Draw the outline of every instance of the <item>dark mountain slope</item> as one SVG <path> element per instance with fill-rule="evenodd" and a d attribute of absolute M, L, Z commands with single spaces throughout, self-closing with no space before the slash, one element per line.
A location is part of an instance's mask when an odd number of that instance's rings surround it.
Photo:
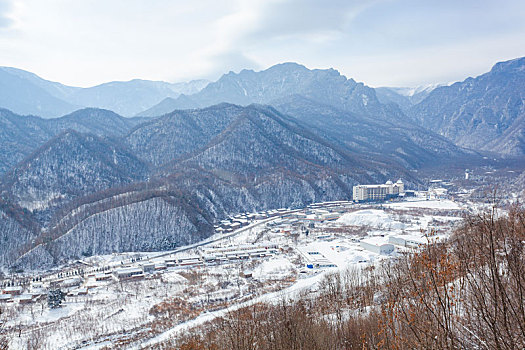
<path fill-rule="evenodd" d="M 195 150 L 205 146 L 210 140 L 224 130 L 237 116 L 243 109 L 239 106 L 224 104 L 200 110 L 178 111 L 143 124 L 136 126 L 126 137 L 126 141 L 138 156 L 156 166 L 160 166 L 169 162 L 175 161 L 185 154 L 191 153 Z"/>
<path fill-rule="evenodd" d="M 151 122 L 140 125 L 130 132 L 126 140 L 132 150 L 145 160 L 161 168 L 159 174 L 166 176 L 179 167 L 198 167 L 223 175 L 227 173 L 243 176 L 260 176 L 278 169 L 307 172 L 303 167 L 308 167 L 310 172 L 314 169 L 342 169 L 358 174 L 368 171 L 372 173 L 380 173 L 385 165 L 394 171 L 403 172 L 401 168 L 392 163 L 386 158 L 380 163 L 369 159 L 363 160 L 362 156 L 348 147 L 337 147 L 303 126 L 296 120 L 282 115 L 270 107 L 253 105 L 246 107 L 227 104 L 221 104 L 200 110 L 176 111 Z"/>
<path fill-rule="evenodd" d="M 200 208 L 194 206 L 180 190 L 158 189 L 153 186 L 135 186 L 138 188 L 125 191 L 108 192 L 96 194 L 86 197 L 75 205 L 70 202 L 70 208 L 74 208 L 58 219 L 35 240 L 35 244 L 31 246 L 19 257 L 17 266 L 33 267 L 44 265 L 49 266 L 66 261 L 68 259 L 94 254 L 106 254 L 114 252 L 133 251 L 165 250 L 192 243 L 204 239 L 212 233 L 213 227 L 207 218 L 208 214 Z"/>
<path fill-rule="evenodd" d="M 30 210 L 47 212 L 50 208 L 57 207 L 74 198 L 113 187 L 144 179 L 147 169 L 143 163 L 121 146 L 117 144 L 90 134 L 81 134 L 74 131 L 68 131 L 59 135 L 44 145 L 5 176 L 3 182 L 3 190 L 10 195 L 15 203 Z"/>
<path fill-rule="evenodd" d="M 41 118 L 29 116 L 21 116 L 4 109 L 0 109 L 0 176 L 6 172 L 14 165 L 22 160 L 26 156 L 33 152 L 38 147 L 51 138 L 52 134 L 45 123 Z"/>
<path fill-rule="evenodd" d="M 4 109 L 0 109 L 0 176 L 47 141 L 62 132 L 69 129 L 81 132 L 91 133 L 100 136 L 108 136 L 112 137 L 121 136 L 125 134 L 134 126 L 143 121 L 143 119 L 137 118 L 124 118 L 110 111 L 95 109 L 82 109 L 60 118 L 50 119 L 43 119 L 39 117 L 29 116 L 21 116 Z"/>
<path fill-rule="evenodd" d="M 289 97 L 273 101 L 272 104 L 281 112 L 294 117 L 297 121 L 305 124 L 320 136 L 336 143 L 357 153 L 365 155 L 369 158 L 378 160 L 382 159 L 397 162 L 408 168 L 419 168 L 426 165 L 446 162 L 475 156 L 471 152 L 463 150 L 441 136 L 412 124 L 401 121 L 394 123 L 370 117 L 358 115 L 340 110 L 328 105 L 319 103 L 299 95 Z"/>
<path fill-rule="evenodd" d="M 290 172 L 296 172 L 302 174 L 308 174 L 309 172 L 341 170 L 345 172 L 351 169 L 354 174 L 364 173 L 368 167 L 373 168 L 376 164 L 372 163 L 365 164 L 358 155 L 352 154 L 349 150 L 339 149 L 299 125 L 295 125 L 271 108 L 253 105 L 241 109 L 234 121 L 204 147 L 189 155 L 179 165 L 184 166 L 196 166 L 207 169 L 213 172 L 217 171 L 230 173 L 236 176 L 263 176 L 271 173 L 276 169 L 285 169 Z"/>
<path fill-rule="evenodd" d="M 32 218 L 27 211 L 14 204 L 8 202 L 0 197 L 0 266 L 10 266 L 19 256 L 24 250 L 28 248 L 33 240 L 37 237 L 40 232 L 40 227 Z"/>
<path fill-rule="evenodd" d="M 144 119 L 138 118 L 125 118 L 109 110 L 93 108 L 85 108 L 74 112 L 63 117 L 44 121 L 55 134 L 57 134 L 65 130 L 71 129 L 83 133 L 91 133 L 103 137 L 115 137 L 122 136 L 128 133 L 130 129 L 144 121 Z"/>

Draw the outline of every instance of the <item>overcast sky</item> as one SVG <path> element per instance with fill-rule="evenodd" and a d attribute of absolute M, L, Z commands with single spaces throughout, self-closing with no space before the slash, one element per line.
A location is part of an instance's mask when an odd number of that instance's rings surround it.
<path fill-rule="evenodd" d="M 375 0 L 238 0 L 187 0 L 0 0 L 0 65 L 15 67 L 31 71 L 47 79 L 78 86 L 89 86 L 113 80 L 129 80 L 135 78 L 172 81 L 182 81 L 201 78 L 216 80 L 221 74 L 246 68 L 261 70 L 279 62 L 294 61 L 312 68 L 335 68 L 347 76 L 372 86 L 413 86 L 431 83 L 456 81 L 488 71 L 495 62 L 525 55 L 525 0 Z"/>

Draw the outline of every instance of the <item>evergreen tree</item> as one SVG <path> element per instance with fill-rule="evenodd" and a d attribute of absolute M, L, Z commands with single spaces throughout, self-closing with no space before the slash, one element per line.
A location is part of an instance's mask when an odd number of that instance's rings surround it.
<path fill-rule="evenodd" d="M 48 299 L 47 297 L 48 302 L 48 306 L 52 309 L 61 307 L 61 304 L 64 299 L 65 301 L 65 293 L 63 293 L 60 289 L 56 289 L 54 290 L 50 290 L 48 293 Z"/>

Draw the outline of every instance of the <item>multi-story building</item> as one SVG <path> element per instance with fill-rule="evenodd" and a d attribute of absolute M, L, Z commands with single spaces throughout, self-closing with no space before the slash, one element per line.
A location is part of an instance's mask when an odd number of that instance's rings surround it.
<path fill-rule="evenodd" d="M 353 200 L 358 202 L 373 201 L 380 201 L 391 198 L 394 198 L 404 193 L 404 185 L 400 178 L 395 184 L 389 180 L 385 184 L 367 185 L 358 185 L 353 187 Z"/>

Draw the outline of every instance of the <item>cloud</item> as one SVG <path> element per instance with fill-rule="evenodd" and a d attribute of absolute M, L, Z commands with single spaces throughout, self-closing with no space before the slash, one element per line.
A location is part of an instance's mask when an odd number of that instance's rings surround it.
<path fill-rule="evenodd" d="M 205 0 L 194 1 L 174 0 L 52 0 L 0 0 L 0 65 L 13 66 L 35 72 L 45 78 L 73 85 L 87 86 L 111 80 L 145 79 L 179 81 L 200 78 L 217 79 L 223 73 L 247 69 L 262 69 L 281 62 L 294 61 L 312 68 L 336 68 L 348 76 L 372 85 L 416 84 L 420 82 L 449 80 L 465 67 L 469 57 L 476 62 L 497 61 L 522 52 L 525 23 L 521 20 L 525 14 L 525 1 L 509 0 L 504 7 L 491 0 L 475 0 L 431 2 L 416 0 Z"/>
<path fill-rule="evenodd" d="M 267 1 L 260 9 L 257 22 L 251 32 L 246 37 L 247 40 L 268 40 L 298 37 L 303 38 L 315 37 L 320 35 L 325 36 L 330 33 L 334 35 L 343 32 L 351 20 L 360 12 L 378 1 L 339 0 L 329 1 L 305 0 L 287 0 L 285 1 Z"/>
<path fill-rule="evenodd" d="M 12 8 L 10 1 L 4 0 L 0 0 L 0 29 L 10 28 L 13 23 L 12 19 L 9 16 L 10 12 Z"/>
<path fill-rule="evenodd" d="M 278 53 L 283 45 L 288 49 L 295 48 L 303 41 L 307 45 L 318 46 L 336 40 L 341 37 L 349 23 L 355 16 L 366 8 L 378 2 L 378 0 L 337 0 L 322 2 L 315 0 L 257 0 L 247 1 L 239 0 L 236 5 L 231 7 L 228 13 L 216 19 L 212 24 L 212 31 L 213 43 L 199 50 L 195 55 L 196 61 L 201 61 L 208 78 L 212 79 L 217 78 L 219 74 L 230 70 L 237 71 L 245 68 L 254 69 L 266 67 L 268 63 L 264 53 L 268 48 Z"/>
<path fill-rule="evenodd" d="M 213 63 L 211 64 L 212 68 L 208 71 L 209 78 L 213 79 L 229 71 L 238 72 L 243 69 L 252 69 L 257 70 L 262 68 L 262 66 L 252 59 L 248 57 L 240 51 L 229 50 L 229 51 L 217 54 L 217 55 L 209 57 L 209 60 Z"/>

